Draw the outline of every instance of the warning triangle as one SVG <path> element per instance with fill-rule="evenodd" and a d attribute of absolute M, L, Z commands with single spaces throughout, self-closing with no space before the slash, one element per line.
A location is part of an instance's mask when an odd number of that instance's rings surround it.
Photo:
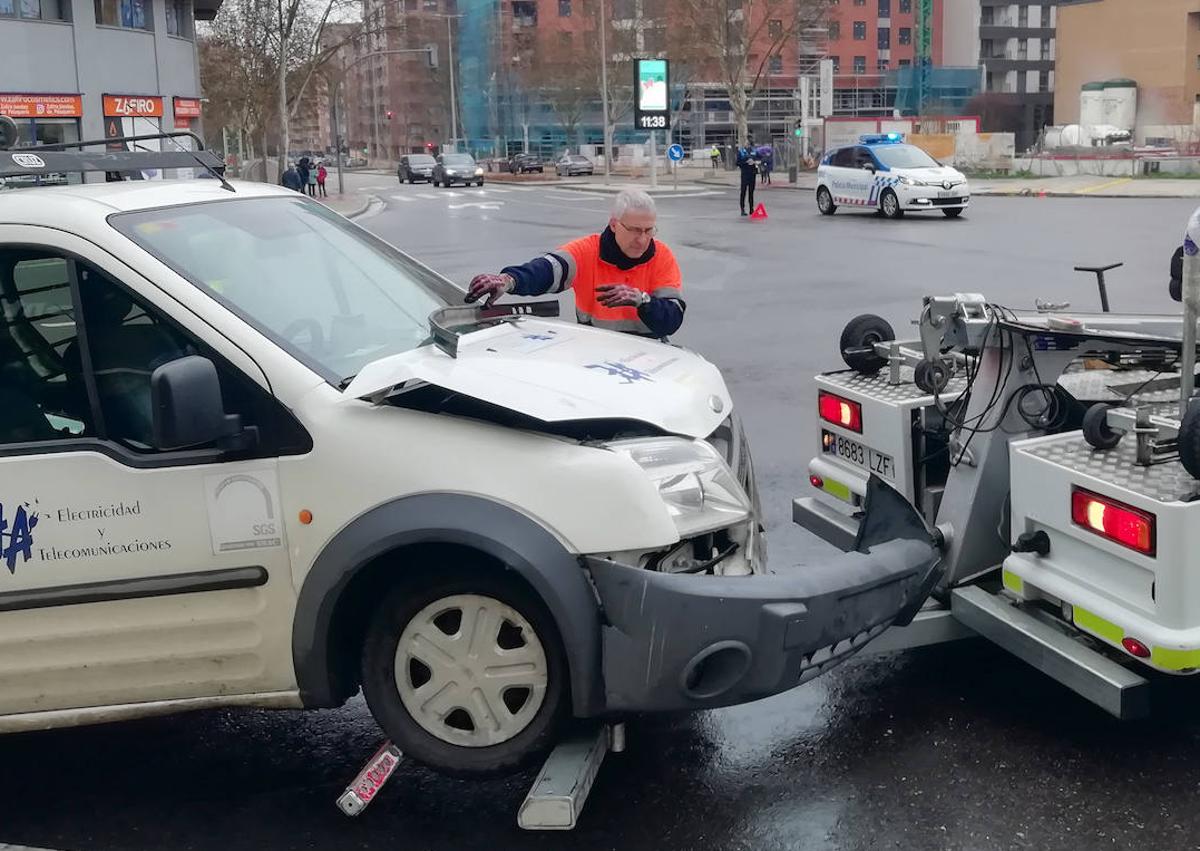
<path fill-rule="evenodd" d="M 768 215 L 766 211 L 763 203 L 759 203 L 749 218 L 755 220 L 760 220 L 767 219 Z"/>

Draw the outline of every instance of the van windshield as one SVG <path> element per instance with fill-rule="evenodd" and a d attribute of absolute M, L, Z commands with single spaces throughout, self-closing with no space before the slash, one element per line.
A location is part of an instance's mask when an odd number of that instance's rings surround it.
<path fill-rule="evenodd" d="M 342 385 L 372 361 L 416 348 L 429 340 L 428 317 L 434 310 L 462 300 L 462 293 L 439 276 L 320 205 L 300 198 L 275 197 L 225 201 L 112 215 L 109 220 L 115 228 L 251 324 L 335 385 Z"/>

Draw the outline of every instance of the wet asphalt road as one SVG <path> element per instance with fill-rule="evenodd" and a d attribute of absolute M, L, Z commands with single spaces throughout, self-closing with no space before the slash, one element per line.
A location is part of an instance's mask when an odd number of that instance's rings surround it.
<path fill-rule="evenodd" d="M 575 833 L 532 835 L 517 830 L 514 815 L 534 773 L 488 783 L 456 782 L 405 764 L 365 815 L 352 821 L 337 813 L 333 801 L 381 739 L 360 698 L 333 712 L 215 711 L 108 726 L 0 738 L 0 841 L 66 849 L 280 849 L 291 848 L 540 849 L 1179 848 L 1200 846 L 1200 819 L 1194 801 L 1200 786 L 1200 722 L 1190 710 L 1200 696 L 1200 683 L 1160 683 L 1152 722 L 1121 724 L 983 641 L 859 660 L 799 689 L 752 705 L 696 715 L 637 720 L 629 725 L 627 753 L 609 756 Z M 680 256 L 689 308 L 686 329 L 677 339 L 721 365 L 750 432 L 769 516 L 773 566 L 821 558 L 831 550 L 790 524 L 790 499 L 806 486 L 804 467 L 815 446 L 812 373 L 838 367 L 837 334 L 855 312 L 879 312 L 904 335 L 923 294 L 974 290 L 1013 307 L 1027 306 L 1036 297 L 1096 305 L 1094 284 L 1070 269 L 1075 263 L 1127 262 L 1109 278 L 1114 309 L 1170 310 L 1165 269 L 1194 202 L 1084 199 L 980 199 L 962 221 L 912 217 L 896 224 L 855 213 L 820 219 L 808 193 L 773 190 L 763 195 L 772 218 L 756 225 L 738 219 L 731 192 L 660 200 L 661 236 Z M 459 281 L 541 252 L 603 223 L 606 198 L 559 191 L 442 195 L 428 187 L 381 190 L 388 206 L 362 223 Z"/>

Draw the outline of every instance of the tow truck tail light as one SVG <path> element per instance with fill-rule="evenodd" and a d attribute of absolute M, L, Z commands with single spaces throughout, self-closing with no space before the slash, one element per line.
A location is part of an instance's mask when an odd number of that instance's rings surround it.
<path fill-rule="evenodd" d="M 861 404 L 824 391 L 819 391 L 819 413 L 822 419 L 839 426 L 859 433 L 863 431 Z"/>
<path fill-rule="evenodd" d="M 1074 523 L 1096 534 L 1146 555 L 1154 556 L 1156 543 L 1156 515 L 1079 488 L 1073 488 L 1071 511 Z"/>
<path fill-rule="evenodd" d="M 1121 642 L 1122 646 L 1130 653 L 1134 656 L 1140 658 L 1150 658 L 1152 654 L 1151 650 L 1142 642 L 1135 638 L 1129 637 L 1125 637 Z"/>

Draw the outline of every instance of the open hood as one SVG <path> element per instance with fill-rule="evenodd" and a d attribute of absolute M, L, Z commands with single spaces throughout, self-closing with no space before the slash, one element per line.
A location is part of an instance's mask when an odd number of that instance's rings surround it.
<path fill-rule="evenodd" d="M 732 411 L 732 403 L 719 370 L 699 355 L 678 347 L 630 335 L 535 318 L 521 318 L 459 336 L 455 357 L 433 344 L 369 363 L 343 392 L 348 396 L 377 402 L 396 390 L 430 384 L 550 423 L 592 419 L 627 419 L 647 423 L 668 432 L 698 438 L 711 434 Z"/>

